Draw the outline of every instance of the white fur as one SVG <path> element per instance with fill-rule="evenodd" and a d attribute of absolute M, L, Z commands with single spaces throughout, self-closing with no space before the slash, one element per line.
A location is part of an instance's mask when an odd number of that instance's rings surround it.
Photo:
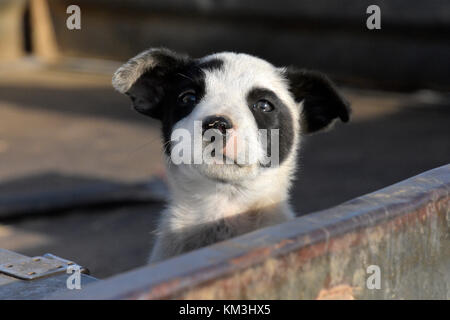
<path fill-rule="evenodd" d="M 167 209 L 162 214 L 156 233 L 156 241 L 149 262 L 155 262 L 206 245 L 267 226 L 286 221 L 294 216 L 288 204 L 288 192 L 295 169 L 295 160 L 300 138 L 299 118 L 301 106 L 295 103 L 288 90 L 287 84 L 281 75 L 280 71 L 266 61 L 245 54 L 219 53 L 203 59 L 219 58 L 224 61 L 223 70 L 206 71 L 206 94 L 190 115 L 178 122 L 173 129 L 184 128 L 193 133 L 195 120 L 201 120 L 210 115 L 224 115 L 231 119 L 236 128 L 233 133 L 239 142 L 244 144 L 247 149 L 256 148 L 261 160 L 265 155 L 261 148 L 256 123 L 247 105 L 246 94 L 253 87 L 268 88 L 276 93 L 286 106 L 291 110 L 295 135 L 294 146 L 287 158 L 278 168 L 261 168 L 255 163 L 249 163 L 242 167 L 231 165 L 174 165 L 167 159 L 167 173 L 171 195 L 171 200 Z M 125 89 L 129 88 L 129 84 L 119 84 L 120 80 L 116 86 Z M 215 178 L 228 180 L 228 184 L 219 182 Z"/>

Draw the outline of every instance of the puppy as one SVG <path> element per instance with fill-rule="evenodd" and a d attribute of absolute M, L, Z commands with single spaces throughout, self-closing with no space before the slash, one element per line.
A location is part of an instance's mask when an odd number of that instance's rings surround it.
<path fill-rule="evenodd" d="M 154 262 L 267 226 L 280 223 L 295 217 L 288 203 L 288 193 L 295 170 L 298 149 L 303 136 L 326 128 L 336 119 L 348 122 L 350 110 L 347 102 L 339 95 L 334 86 L 325 76 L 317 72 L 287 68 L 278 68 L 266 61 L 250 55 L 227 52 L 219 53 L 196 59 L 161 48 L 154 48 L 143 52 L 131 59 L 115 72 L 112 83 L 115 89 L 131 98 L 134 107 L 138 112 L 161 121 L 168 180 L 171 196 L 168 207 L 162 214 L 157 230 L 156 241 L 149 261 Z"/>

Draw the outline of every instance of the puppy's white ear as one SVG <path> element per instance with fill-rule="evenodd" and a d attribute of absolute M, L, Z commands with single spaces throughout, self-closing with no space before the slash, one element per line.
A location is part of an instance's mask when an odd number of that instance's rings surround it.
<path fill-rule="evenodd" d="M 166 80 L 170 74 L 189 61 L 189 57 L 164 48 L 153 48 L 143 52 L 132 58 L 118 69 L 114 74 L 112 80 L 113 87 L 118 91 L 127 95 L 131 98 L 134 108 L 139 112 L 152 117 L 161 119 L 162 113 L 159 107 L 167 88 Z"/>
<path fill-rule="evenodd" d="M 294 97 L 297 103 L 302 103 L 301 125 L 303 133 L 311 133 L 322 129 L 326 127 L 338 118 L 345 122 L 349 121 L 351 110 L 348 102 L 340 95 L 332 82 L 323 74 L 315 71 L 301 70 L 291 68 L 287 68 L 282 71 L 289 82 L 290 90 Z"/>

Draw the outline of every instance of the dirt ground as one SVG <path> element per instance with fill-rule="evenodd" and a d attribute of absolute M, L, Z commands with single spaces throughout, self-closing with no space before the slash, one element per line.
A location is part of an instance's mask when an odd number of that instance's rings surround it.
<path fill-rule="evenodd" d="M 128 99 L 112 90 L 109 73 L 93 74 L 60 70 L 50 70 L 27 66 L 19 68 L 0 68 L 0 196 L 55 188 L 55 176 L 65 178 L 65 185 L 76 185 L 83 181 L 102 181 L 129 182 L 146 179 L 163 171 L 158 123 L 132 111 Z M 292 193 L 292 203 L 299 215 L 329 207 L 389 185 L 422 172 L 450 162 L 450 96 L 426 91 L 411 93 L 379 92 L 344 88 L 344 94 L 352 104 L 353 118 L 350 124 L 337 124 L 332 131 L 311 136 L 305 139 L 301 150 L 299 171 Z M 0 247 L 17 251 L 29 255 L 39 255 L 49 252 L 77 262 L 89 268 L 93 276 L 103 278 L 144 264 L 151 247 L 151 233 L 163 204 L 139 204 L 67 210 L 47 215 L 35 215 L 27 218 L 0 220 Z"/>

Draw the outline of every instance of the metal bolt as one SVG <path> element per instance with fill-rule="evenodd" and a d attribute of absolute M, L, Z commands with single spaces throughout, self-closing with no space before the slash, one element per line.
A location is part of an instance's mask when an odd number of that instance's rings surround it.
<path fill-rule="evenodd" d="M 8 268 L 12 268 L 14 266 L 11 264 L 6 266 Z"/>

